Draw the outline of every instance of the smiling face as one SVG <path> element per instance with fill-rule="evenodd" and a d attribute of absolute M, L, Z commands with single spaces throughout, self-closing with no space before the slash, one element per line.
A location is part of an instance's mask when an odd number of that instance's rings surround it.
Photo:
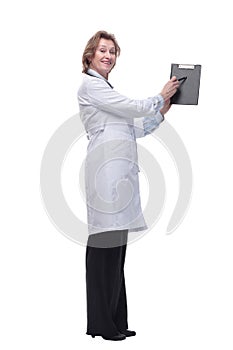
<path fill-rule="evenodd" d="M 116 61 L 116 52 L 115 48 L 114 43 L 112 40 L 108 40 L 103 38 L 101 38 L 99 42 L 93 58 L 92 57 L 90 65 L 89 67 L 94 70 L 107 79 L 108 79 L 108 75 L 114 66 Z"/>

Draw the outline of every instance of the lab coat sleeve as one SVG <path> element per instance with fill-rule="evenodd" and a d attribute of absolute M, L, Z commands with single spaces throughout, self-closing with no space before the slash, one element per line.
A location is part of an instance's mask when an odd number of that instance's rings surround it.
<path fill-rule="evenodd" d="M 164 105 L 164 101 L 163 97 L 159 94 L 156 96 L 141 100 L 131 99 L 119 93 L 110 87 L 104 80 L 96 78 L 92 78 L 89 82 L 86 87 L 86 93 L 89 100 L 91 104 L 100 110 L 110 113 L 119 117 L 128 118 L 140 118 L 144 116 L 151 117 L 156 117 L 156 115 L 163 106 Z"/>
<path fill-rule="evenodd" d="M 164 116 L 159 112 L 153 117 L 134 118 L 134 127 L 136 138 L 140 138 L 145 136 L 151 133 L 156 129 L 159 127 L 160 123 L 164 120 Z"/>

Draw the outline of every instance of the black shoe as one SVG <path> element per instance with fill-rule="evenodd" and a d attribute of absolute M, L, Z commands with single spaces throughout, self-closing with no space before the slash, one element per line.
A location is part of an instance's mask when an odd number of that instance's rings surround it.
<path fill-rule="evenodd" d="M 114 341 L 118 341 L 126 339 L 126 336 L 124 334 L 118 333 L 117 335 L 113 336 L 109 336 L 99 335 L 102 336 L 103 339 L 108 340 Z M 95 338 L 96 335 L 91 335 L 93 339 L 94 338 Z"/>
<path fill-rule="evenodd" d="M 119 333 L 116 335 L 111 337 L 105 336 L 102 335 L 102 338 L 106 340 L 118 341 L 126 339 L 126 335 L 121 333 Z"/>
<path fill-rule="evenodd" d="M 125 335 L 127 337 L 135 336 L 136 334 L 136 332 L 135 331 L 125 330 L 120 330 L 120 333 Z"/>

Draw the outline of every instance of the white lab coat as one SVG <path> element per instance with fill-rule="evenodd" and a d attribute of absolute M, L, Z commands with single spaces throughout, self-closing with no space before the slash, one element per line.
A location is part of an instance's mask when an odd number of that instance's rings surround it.
<path fill-rule="evenodd" d="M 161 95 L 142 100 L 135 100 L 125 97 L 114 90 L 103 77 L 93 70 L 87 72 L 92 75 L 84 74 L 83 81 L 78 92 L 78 98 L 80 109 L 80 116 L 86 130 L 89 141 L 85 166 L 85 177 L 88 231 L 91 234 L 107 231 L 128 229 L 129 232 L 148 229 L 141 208 L 138 172 L 139 172 L 136 139 L 136 137 L 140 137 L 145 136 L 144 126 L 143 121 L 145 116 L 155 118 L 154 129 L 159 125 L 163 118 L 159 111 L 163 106 L 164 102 Z"/>

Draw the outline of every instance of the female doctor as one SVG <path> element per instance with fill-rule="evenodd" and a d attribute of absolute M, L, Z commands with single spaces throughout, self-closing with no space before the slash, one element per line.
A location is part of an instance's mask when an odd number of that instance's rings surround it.
<path fill-rule="evenodd" d="M 107 340 L 123 340 L 127 337 L 136 335 L 135 331 L 128 330 L 126 292 L 124 274 L 124 265 L 128 236 L 128 232 L 148 229 L 141 208 L 139 187 L 136 138 L 145 136 L 157 128 L 164 119 L 164 114 L 170 109 L 170 99 L 177 90 L 179 83 L 175 77 L 166 83 L 160 94 L 146 99 L 135 100 L 122 95 L 115 90 L 108 80 L 108 76 L 116 63 L 116 59 L 120 52 L 120 48 L 114 36 L 104 31 L 98 31 L 88 42 L 84 51 L 82 59 L 84 77 L 78 92 L 78 98 L 80 110 L 80 116 L 85 128 L 89 141 L 85 166 L 85 178 L 88 230 L 89 234 L 86 251 L 86 280 L 87 302 L 87 333 L 93 337 L 100 336 Z"/>

